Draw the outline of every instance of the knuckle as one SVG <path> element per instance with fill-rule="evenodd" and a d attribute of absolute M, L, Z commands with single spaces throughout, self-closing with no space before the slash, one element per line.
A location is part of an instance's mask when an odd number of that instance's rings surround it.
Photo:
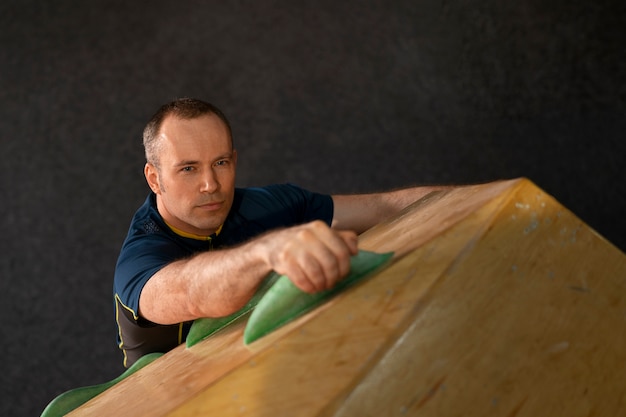
<path fill-rule="evenodd" d="M 297 238 L 302 241 L 308 241 L 314 238 L 315 234 L 310 230 L 306 228 L 304 228 L 299 230 L 297 234 Z"/>
<path fill-rule="evenodd" d="M 312 229 L 318 232 L 319 232 L 326 229 L 327 227 L 326 223 L 320 220 L 315 220 L 309 224 Z"/>

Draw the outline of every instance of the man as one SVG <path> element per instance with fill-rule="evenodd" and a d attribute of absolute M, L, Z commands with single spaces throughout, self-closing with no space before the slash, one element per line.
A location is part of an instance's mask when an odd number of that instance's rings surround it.
<path fill-rule="evenodd" d="M 273 270 L 288 277 L 300 289 L 310 293 L 330 289 L 349 272 L 351 256 L 357 253 L 357 235 L 437 188 L 421 187 L 368 195 L 326 195 L 310 192 L 293 185 L 281 185 L 244 189 L 234 188 L 237 157 L 228 120 L 216 106 L 195 99 L 179 99 L 160 108 L 144 129 L 144 144 L 147 162 L 144 171 L 151 193 L 133 218 L 116 266 L 114 285 L 114 295 L 119 347 L 124 351 L 124 365 L 129 366 L 145 353 L 168 351 L 184 341 L 192 321 L 197 318 L 227 316 L 242 308 L 249 300 L 265 277 Z"/>

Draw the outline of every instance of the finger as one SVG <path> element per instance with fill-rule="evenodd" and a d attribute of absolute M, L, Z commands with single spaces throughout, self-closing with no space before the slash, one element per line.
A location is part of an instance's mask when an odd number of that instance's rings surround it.
<path fill-rule="evenodd" d="M 345 243 L 349 248 L 352 255 L 356 255 L 358 252 L 358 236 L 355 232 L 351 231 L 339 231 L 337 232 L 344 241 Z"/>
<path fill-rule="evenodd" d="M 358 252 L 358 239 L 356 233 L 349 231 L 335 231 L 328 228 L 328 235 L 323 238 L 323 242 L 332 258 L 327 258 L 324 264 L 326 276 L 330 280 L 329 284 L 332 286 L 340 279 L 346 276 L 350 271 L 350 257 Z"/>
<path fill-rule="evenodd" d="M 309 293 L 315 293 L 324 290 L 326 287 L 326 279 L 324 275 L 324 271 L 318 263 L 315 258 L 308 256 L 303 256 L 290 268 L 290 272 L 286 275 L 291 280 L 294 285 L 303 291 Z"/>
<path fill-rule="evenodd" d="M 307 224 L 295 229 L 296 233 L 285 248 L 289 258 L 298 263 L 302 273 L 301 278 L 309 281 L 316 291 L 320 291 L 332 287 L 339 277 L 340 273 L 339 257 L 349 256 L 349 250 L 343 241 L 324 222 L 318 221 Z"/>
<path fill-rule="evenodd" d="M 333 287 L 336 282 L 340 277 L 340 268 L 339 261 L 334 253 L 328 247 L 324 241 L 320 240 L 312 240 L 307 243 L 305 250 L 300 255 L 299 264 L 303 272 L 303 279 L 306 279 L 315 290 L 316 292 L 326 290 Z"/>
<path fill-rule="evenodd" d="M 298 240 L 293 240 L 283 247 L 277 257 L 279 263 L 274 266 L 274 270 L 279 274 L 287 276 L 294 285 L 303 291 L 310 293 L 314 293 L 326 288 L 326 281 L 325 272 L 317 259 L 320 255 L 320 247 L 316 247 L 316 241 L 309 239 L 305 244 Z"/>
<path fill-rule="evenodd" d="M 294 285 L 301 290 L 307 293 L 311 293 L 312 294 L 318 291 L 316 287 L 313 282 L 308 279 L 306 274 L 301 270 L 292 270 L 292 272 L 285 274 Z"/>

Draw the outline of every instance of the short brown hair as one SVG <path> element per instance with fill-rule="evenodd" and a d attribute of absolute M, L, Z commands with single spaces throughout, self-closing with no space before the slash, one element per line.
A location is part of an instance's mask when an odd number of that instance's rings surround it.
<path fill-rule="evenodd" d="M 146 125 L 143 132 L 143 143 L 147 162 L 149 162 L 158 168 L 158 159 L 157 157 L 159 144 L 157 138 L 162 124 L 167 116 L 172 115 L 182 119 L 193 119 L 208 114 L 213 114 L 219 117 L 226 127 L 232 144 L 233 140 L 231 127 L 229 121 L 221 110 L 216 106 L 210 103 L 194 98 L 180 98 L 161 106 Z"/>

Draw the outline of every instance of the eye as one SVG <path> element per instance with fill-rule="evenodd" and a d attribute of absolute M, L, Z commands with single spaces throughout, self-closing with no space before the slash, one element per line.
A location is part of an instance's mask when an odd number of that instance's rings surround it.
<path fill-rule="evenodd" d="M 216 161 L 215 165 L 218 166 L 224 166 L 228 165 L 230 161 L 226 159 L 222 160 L 220 160 Z"/>
<path fill-rule="evenodd" d="M 181 172 L 190 172 L 194 170 L 194 167 L 192 166 L 185 166 L 180 169 Z"/>

